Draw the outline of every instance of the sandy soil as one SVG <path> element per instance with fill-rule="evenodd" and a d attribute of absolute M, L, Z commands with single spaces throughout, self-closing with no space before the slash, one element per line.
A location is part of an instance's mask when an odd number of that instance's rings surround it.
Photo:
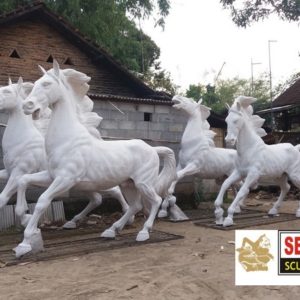
<path fill-rule="evenodd" d="M 186 236 L 182 240 L 146 245 L 67 258 L 58 260 L 21 265 L 0 269 L 0 299 L 29 299 L 33 300 L 42 299 L 76 299 L 80 300 L 91 299 L 225 299 L 295 299 L 299 297 L 300 287 L 278 287 L 274 286 L 258 287 L 234 287 L 234 245 L 227 242 L 234 240 L 234 231 L 222 231 L 198 227 L 189 222 L 175 224 L 161 221 L 156 223 L 155 229 Z M 260 229 L 300 229 L 300 220 L 291 222 L 281 223 L 260 227 Z M 285 211 L 295 211 L 298 204 L 295 200 L 285 204 Z M 260 207 L 268 209 L 269 205 L 264 203 Z M 225 249 L 220 251 L 222 245 Z"/>

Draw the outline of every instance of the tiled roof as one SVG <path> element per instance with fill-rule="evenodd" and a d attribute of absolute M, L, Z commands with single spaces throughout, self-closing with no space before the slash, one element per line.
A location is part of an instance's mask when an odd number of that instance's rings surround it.
<path fill-rule="evenodd" d="M 273 101 L 273 107 L 278 107 L 288 105 L 300 105 L 300 79 L 299 79 L 292 85 L 287 89 L 279 96 Z"/>

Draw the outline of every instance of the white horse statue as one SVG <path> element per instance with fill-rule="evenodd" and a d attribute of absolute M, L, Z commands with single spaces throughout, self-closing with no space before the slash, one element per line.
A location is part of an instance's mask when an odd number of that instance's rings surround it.
<path fill-rule="evenodd" d="M 236 98 L 232 106 L 230 107 L 226 122 L 228 126 L 228 132 L 225 140 L 232 145 L 236 144 L 238 159 L 237 167 L 231 175 L 224 182 L 221 188 L 215 203 L 218 218 L 222 217 L 223 211 L 220 207 L 226 190 L 237 181 L 244 180 L 243 184 L 232 203 L 228 209 L 228 215 L 224 221 L 223 226 L 229 226 L 233 224 L 233 214 L 238 204 L 246 198 L 251 188 L 256 187 L 261 182 L 272 182 L 278 184 L 281 188 L 280 196 L 268 214 L 275 215 L 290 187 L 287 181 L 287 177 L 296 187 L 300 188 L 300 154 L 298 148 L 288 143 L 272 145 L 266 145 L 261 137 L 266 133 L 261 127 L 265 120 L 254 114 L 251 104 L 257 100 L 251 97 L 241 96 Z M 300 205 L 295 215 L 300 218 Z"/>
<path fill-rule="evenodd" d="M 7 183 L 0 196 L 0 209 L 5 206 L 11 197 L 17 190 L 17 181 L 22 175 L 35 173 L 46 169 L 47 163 L 44 138 L 43 134 L 47 131 L 49 114 L 48 110 L 44 114 L 42 120 L 33 121 L 31 116 L 25 115 L 22 108 L 22 102 L 29 94 L 33 87 L 33 83 L 28 82 L 24 82 L 20 76 L 18 83 L 13 84 L 9 78 L 9 85 L 0 88 L 0 110 L 8 112 L 9 118 L 3 137 L 2 143 L 4 167 L 6 168 L 0 171 L 0 179 L 8 179 Z M 82 116 L 82 122 L 93 135 L 97 135 L 101 138 L 98 130 L 93 131 L 102 119 L 97 114 L 89 112 L 93 109 L 93 103 L 90 99 L 86 99 L 85 106 L 81 106 Z M 76 228 L 76 223 L 84 217 L 102 202 L 102 198 L 100 194 L 96 193 L 86 193 L 90 200 L 87 206 L 81 213 L 77 215 L 70 221 L 65 224 L 63 228 Z M 116 187 L 101 193 L 117 199 L 120 203 L 124 213 L 129 208 L 119 188 Z M 25 225 L 30 216 L 25 214 L 27 208 L 27 203 L 23 203 L 23 206 L 17 204 L 16 214 L 20 217 L 22 225 Z M 68 69 L 62 72 L 67 73 Z"/>
<path fill-rule="evenodd" d="M 44 139 L 42 135 L 39 131 L 33 124 L 31 116 L 26 116 L 23 111 L 22 106 L 22 100 L 26 98 L 34 85 L 31 83 L 24 83 L 21 77 L 17 84 L 13 84 L 9 78 L 9 85 L 0 88 L 0 110 L 8 112 L 8 122 L 4 132 L 2 142 L 4 169 L 0 171 L 0 178 L 8 181 L 0 196 L 0 208 L 4 207 L 12 196 L 17 192 L 17 184 L 20 177 L 25 174 L 38 172 L 46 168 L 46 156 L 44 144 Z"/>
<path fill-rule="evenodd" d="M 213 139 L 216 133 L 209 129 L 211 128 L 207 120 L 210 114 L 210 109 L 204 105 L 202 105 L 200 100 L 198 103 L 191 99 L 177 95 L 173 97 L 172 102 L 174 103 L 173 108 L 181 110 L 186 113 L 189 118 L 181 140 L 181 147 L 179 153 L 179 161 L 177 167 L 177 179 L 174 181 L 169 189 L 169 195 L 164 201 L 161 209 L 159 213 L 159 217 L 165 217 L 167 214 L 167 210 L 168 205 L 172 205 L 176 202 L 176 198 L 173 195 L 177 182 L 184 177 L 190 175 L 196 175 L 203 179 L 215 179 L 222 182 L 226 178 L 232 173 L 235 167 L 235 162 L 237 158 L 236 150 L 220 148 L 215 147 Z"/>
<path fill-rule="evenodd" d="M 36 81 L 31 92 L 23 104 L 24 113 L 32 115 L 35 120 L 49 105 L 52 110 L 51 118 L 45 140 L 48 163 L 48 170 L 34 174 L 24 176 L 19 180 L 18 189 L 18 201 L 26 202 L 25 193 L 28 183 L 35 184 L 50 184 L 49 188 L 39 197 L 34 212 L 27 225 L 24 232 L 24 239 L 15 249 L 17 257 L 31 251 L 36 252 L 42 250 L 43 244 L 41 233 L 37 226 L 39 219 L 55 197 L 75 186 L 82 190 L 93 191 L 104 190 L 119 185 L 129 204 L 129 208 L 125 214 L 107 230 L 103 232 L 101 236 L 107 238 L 114 238 L 117 231 L 121 230 L 130 218 L 143 208 L 143 202 L 150 206 L 150 213 L 142 229 L 137 236 L 137 241 L 143 241 L 149 239 L 149 231 L 152 227 L 161 202 L 161 197 L 166 195 L 167 189 L 176 176 L 176 163 L 173 151 L 165 147 L 152 147 L 140 140 L 118 141 L 104 141 L 93 137 L 78 119 L 77 102 L 82 101 L 82 97 L 77 96 L 78 91 L 71 86 L 70 82 L 77 82 L 79 86 L 86 85 L 90 78 L 84 74 L 75 70 L 66 76 L 59 67 L 58 62 L 54 61 L 53 68 L 47 72 L 40 66 L 44 74 L 40 79 Z M 159 174 L 159 155 L 164 157 L 164 166 Z"/>

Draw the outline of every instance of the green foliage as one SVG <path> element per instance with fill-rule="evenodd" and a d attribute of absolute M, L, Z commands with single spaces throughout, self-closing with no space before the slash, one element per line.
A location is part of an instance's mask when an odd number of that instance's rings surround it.
<path fill-rule="evenodd" d="M 205 87 L 199 84 L 198 85 L 192 84 L 191 84 L 186 92 L 186 97 L 194 99 L 197 103 L 202 96 Z"/>
<path fill-rule="evenodd" d="M 173 95 L 177 94 L 178 90 L 178 86 L 173 83 L 170 73 L 168 71 L 160 69 L 156 70 L 150 69 L 146 74 L 141 77 L 144 81 L 148 83 L 149 86 L 156 90 L 166 92 L 172 95 Z"/>
<path fill-rule="evenodd" d="M 74 0 L 62 1 L 49 0 L 45 1 L 52 10 L 65 17 L 76 27 L 83 33 L 89 37 L 105 49 L 122 64 L 132 71 L 142 73 L 146 72 L 153 65 L 160 55 L 160 50 L 153 40 L 136 27 L 134 20 L 130 20 L 127 16 L 128 12 L 135 18 L 143 18 L 148 17 L 154 10 L 154 1 L 124 0 L 115 1 L 109 0 Z M 162 10 L 161 13 L 166 16 L 169 10 Z"/>
<path fill-rule="evenodd" d="M 245 27 L 249 26 L 253 22 L 262 20 L 272 14 L 277 14 L 282 20 L 291 21 L 300 21 L 300 0 L 249 0 L 245 1 L 241 4 L 239 0 L 219 0 L 223 6 L 231 11 L 232 19 L 238 26 Z"/>
<path fill-rule="evenodd" d="M 257 79 L 253 81 L 253 86 L 251 92 L 251 80 L 243 79 L 236 77 L 232 79 L 218 80 L 216 86 L 209 85 L 205 86 L 200 84 L 196 85 L 190 85 L 188 90 L 186 92 L 186 96 L 192 98 L 197 102 L 201 97 L 203 100 L 203 104 L 204 104 L 212 108 L 213 111 L 221 113 L 225 110 L 226 103 L 231 105 L 236 97 L 240 95 L 251 95 L 259 100 L 254 104 L 254 109 L 257 110 L 263 109 L 268 103 L 269 97 L 269 82 L 266 74 L 263 74 Z"/>

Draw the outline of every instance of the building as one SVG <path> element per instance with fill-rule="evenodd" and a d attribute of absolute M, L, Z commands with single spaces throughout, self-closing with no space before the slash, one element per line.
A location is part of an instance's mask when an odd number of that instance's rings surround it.
<path fill-rule="evenodd" d="M 270 119 L 273 115 L 276 131 L 273 133 L 277 142 L 289 142 L 295 145 L 300 143 L 300 81 L 299 79 L 288 88 L 273 101 L 271 108 L 258 112 L 263 117 L 268 116 Z"/>

